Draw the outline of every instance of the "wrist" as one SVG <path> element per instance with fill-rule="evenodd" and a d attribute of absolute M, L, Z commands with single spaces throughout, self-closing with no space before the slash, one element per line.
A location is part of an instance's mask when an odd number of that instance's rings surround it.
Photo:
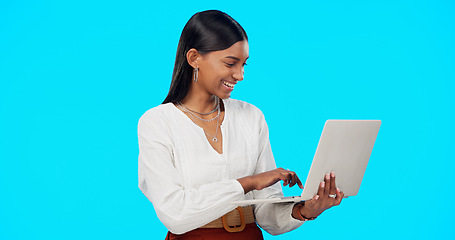
<path fill-rule="evenodd" d="M 316 217 L 312 217 L 311 214 L 308 213 L 307 208 L 305 208 L 305 202 L 302 202 L 295 205 L 294 206 L 292 213 L 292 216 L 296 219 L 303 221 L 307 221 L 316 219 L 317 215 Z"/>
<path fill-rule="evenodd" d="M 254 181 L 250 178 L 253 176 L 248 176 L 246 177 L 245 177 L 237 179 L 237 180 L 241 185 L 243 187 L 244 191 L 245 194 L 253 190 L 254 190 Z"/>

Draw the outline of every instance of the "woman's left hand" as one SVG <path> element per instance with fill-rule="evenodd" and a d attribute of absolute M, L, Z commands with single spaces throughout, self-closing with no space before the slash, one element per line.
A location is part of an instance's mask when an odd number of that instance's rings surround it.
<path fill-rule="evenodd" d="M 324 180 L 319 184 L 318 194 L 313 197 L 313 199 L 306 201 L 304 205 L 299 210 L 302 217 L 309 218 L 314 218 L 320 215 L 324 211 L 332 207 L 340 204 L 344 196 L 344 194 L 340 189 L 336 188 L 335 179 L 335 173 L 331 172 L 333 173 L 325 175 Z"/>

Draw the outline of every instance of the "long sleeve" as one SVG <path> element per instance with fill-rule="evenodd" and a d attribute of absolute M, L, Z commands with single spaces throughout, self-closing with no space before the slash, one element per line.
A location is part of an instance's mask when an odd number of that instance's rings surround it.
<path fill-rule="evenodd" d="M 139 158 L 138 167 L 139 187 L 146 197 L 152 202 L 158 217 L 165 226 L 172 232 L 176 234 L 181 234 L 202 226 L 221 216 L 235 208 L 230 202 L 243 199 L 244 195 L 243 188 L 237 180 L 233 179 L 222 180 L 204 183 L 196 187 L 189 187 L 185 172 L 187 169 L 185 163 L 178 166 L 176 159 L 178 144 L 175 137 L 175 130 L 168 124 L 174 119 L 165 117 L 161 108 L 156 109 L 152 109 L 142 116 L 138 124 Z"/>
<path fill-rule="evenodd" d="M 291 231 L 301 226 L 304 222 L 293 218 L 291 214 L 293 209 L 294 203 L 277 203 L 275 204 L 261 204 L 255 205 L 255 214 L 258 224 L 265 230 L 272 235 L 276 235 Z M 259 126 L 259 155 L 257 164 L 255 174 L 271 170 L 276 169 L 276 166 L 270 145 L 268 128 L 266 122 L 262 114 L 258 109 L 258 114 L 259 114 L 257 126 Z M 257 191 L 258 190 L 253 191 L 254 198 L 271 198 L 284 196 L 279 182 L 263 190 Z"/>
<path fill-rule="evenodd" d="M 149 110 L 140 119 L 138 125 L 139 155 L 138 169 L 139 181 L 139 187 L 144 194 L 152 203 L 158 217 L 168 230 L 176 234 L 181 234 L 200 227 L 222 216 L 236 207 L 232 202 L 246 199 L 259 198 L 269 198 L 283 195 L 279 183 L 260 191 L 253 191 L 245 194 L 243 188 L 236 179 L 271 170 L 276 168 L 270 145 L 267 125 L 261 111 L 252 105 L 238 100 L 227 99 L 223 101 L 225 105 L 225 115 L 221 127 L 223 146 L 223 155 L 218 154 L 209 143 L 203 130 L 172 104 L 164 104 Z M 256 204 L 254 209 L 257 222 L 263 229 L 274 235 L 284 233 L 299 227 L 302 222 L 291 217 L 293 204 Z"/>

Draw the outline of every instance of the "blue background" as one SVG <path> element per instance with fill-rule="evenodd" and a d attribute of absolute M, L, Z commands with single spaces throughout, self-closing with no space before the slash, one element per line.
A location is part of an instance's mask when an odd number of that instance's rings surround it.
<path fill-rule="evenodd" d="M 166 230 L 157 218 L 151 204 L 137 187 L 137 121 L 146 110 L 160 104 L 168 92 L 178 40 L 185 23 L 195 12 L 210 9 L 222 9 L 240 22 L 249 35 L 250 55 L 244 81 L 237 85 L 232 97 L 252 103 L 264 111 L 270 130 L 270 137 L 277 165 L 295 170 L 304 180 L 309 169 L 324 122 L 328 119 L 382 119 L 382 125 L 359 194 L 343 201 L 342 205 L 327 211 L 317 219 L 292 232 L 276 237 L 265 234 L 266 239 L 310 238 L 361 239 L 451 239 L 454 235 L 455 193 L 453 173 L 454 169 L 455 51 L 455 2 L 442 0 L 412 1 L 262 1 L 247 3 L 243 1 L 184 1 L 180 2 L 126 1 L 14 1 L 1 0 L 0 5 L 0 239 L 164 239 Z"/>

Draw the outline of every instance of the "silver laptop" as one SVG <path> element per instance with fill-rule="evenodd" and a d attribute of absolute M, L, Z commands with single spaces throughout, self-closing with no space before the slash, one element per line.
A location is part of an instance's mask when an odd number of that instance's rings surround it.
<path fill-rule="evenodd" d="M 320 182 L 324 180 L 324 175 L 333 171 L 336 175 L 336 184 L 339 189 L 344 192 L 345 197 L 357 195 L 359 189 L 381 124 L 381 120 L 327 120 L 324 127 L 310 170 L 303 190 L 301 196 L 246 200 L 232 202 L 239 206 L 265 203 L 298 202 L 312 199 L 317 193 Z"/>

